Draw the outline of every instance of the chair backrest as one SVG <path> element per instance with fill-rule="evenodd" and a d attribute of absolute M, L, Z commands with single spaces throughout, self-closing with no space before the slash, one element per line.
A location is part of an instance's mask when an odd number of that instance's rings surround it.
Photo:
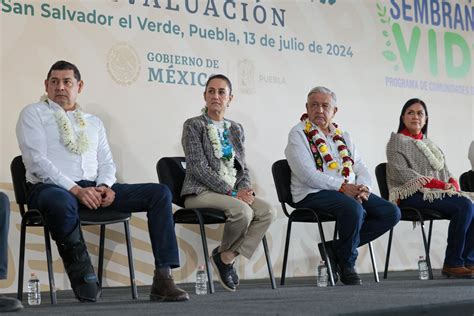
<path fill-rule="evenodd" d="M 15 157 L 12 161 L 10 167 L 15 197 L 17 203 L 20 207 L 20 212 L 23 217 L 25 211 L 25 207 L 27 199 L 27 195 L 28 189 L 27 191 L 26 170 L 21 155 Z"/>
<path fill-rule="evenodd" d="M 286 209 L 284 206 L 285 203 L 289 205 L 294 208 L 293 198 L 291 192 L 291 170 L 286 159 L 282 159 L 275 162 L 272 166 L 272 173 L 277 193 L 278 198 L 283 207 L 286 214 Z"/>
<path fill-rule="evenodd" d="M 470 170 L 470 171 L 465 172 L 461 175 L 460 180 L 460 189 L 463 191 L 470 192 L 474 192 L 474 171 Z"/>
<path fill-rule="evenodd" d="M 375 171 L 377 181 L 381 197 L 387 200 L 389 199 L 389 192 L 387 182 L 386 171 L 387 163 L 380 163 L 380 164 L 376 166 Z"/>
<path fill-rule="evenodd" d="M 173 197 L 173 203 L 181 207 L 184 207 L 184 198 L 180 196 L 185 176 L 185 157 L 162 157 L 157 163 L 156 167 L 158 178 L 160 183 L 168 186 L 172 193 Z"/>

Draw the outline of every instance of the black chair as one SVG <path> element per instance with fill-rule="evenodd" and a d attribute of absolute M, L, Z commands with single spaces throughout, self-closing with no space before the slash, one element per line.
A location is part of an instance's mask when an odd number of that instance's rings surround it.
<path fill-rule="evenodd" d="M 168 186 L 172 192 L 173 198 L 173 203 L 181 208 L 174 213 L 174 222 L 181 224 L 196 224 L 200 226 L 201 239 L 202 243 L 210 293 L 215 292 L 209 258 L 209 254 L 205 230 L 205 225 L 210 224 L 221 224 L 226 222 L 225 212 L 219 209 L 207 208 L 184 208 L 184 198 L 180 196 L 185 176 L 185 166 L 186 162 L 184 157 L 163 157 L 158 162 L 156 166 L 159 182 Z M 265 255 L 271 283 L 272 290 L 276 288 L 276 284 L 268 248 L 266 237 L 264 236 L 262 240 Z"/>
<path fill-rule="evenodd" d="M 49 284 L 51 303 L 56 304 L 57 302 L 52 263 L 50 235 L 48 228 L 44 224 L 44 220 L 39 210 L 33 209 L 26 210 L 26 204 L 28 188 L 25 174 L 26 172 L 21 156 L 17 156 L 12 161 L 10 166 L 12 177 L 15 196 L 22 218 L 21 224 L 20 247 L 18 286 L 17 298 L 22 301 L 23 295 L 24 265 L 26 230 L 27 227 L 43 227 L 44 233 Z M 81 225 L 100 225 L 99 259 L 98 266 L 98 279 L 101 287 L 102 281 L 105 241 L 105 229 L 107 224 L 123 223 L 124 225 L 128 256 L 128 260 L 132 295 L 133 299 L 137 299 L 138 295 L 135 278 L 129 224 L 131 213 L 115 211 L 100 212 L 89 210 L 80 210 Z"/>
<path fill-rule="evenodd" d="M 460 177 L 460 189 L 463 191 L 470 192 L 474 192 L 474 171 L 470 170 L 468 171 L 463 173 Z"/>
<path fill-rule="evenodd" d="M 439 212 L 432 209 L 420 209 L 408 207 L 400 207 L 401 213 L 401 221 L 420 222 L 422 236 L 429 273 L 429 278 L 433 280 L 433 274 L 429 254 L 431 241 L 433 222 L 435 220 L 443 220 L 448 219 Z M 376 167 L 375 172 L 380 192 L 382 198 L 389 200 L 389 192 L 387 183 L 386 170 L 387 163 L 381 163 Z M 393 233 L 393 227 L 390 231 L 389 236 L 385 264 L 384 275 L 384 279 L 386 279 L 388 274 L 388 268 L 390 256 Z M 430 222 L 428 234 L 428 239 L 427 239 L 424 226 L 425 220 Z"/>
<path fill-rule="evenodd" d="M 326 241 L 322 224 L 324 222 L 335 222 L 336 218 L 330 214 L 323 212 L 325 210 L 304 208 L 296 208 L 292 198 L 290 186 L 291 182 L 291 170 L 286 159 L 282 159 L 275 162 L 272 166 L 272 172 L 279 201 L 285 214 L 288 218 L 288 222 L 285 246 L 282 271 L 281 280 L 281 285 L 285 285 L 285 279 L 288 255 L 291 232 L 292 224 L 294 222 L 309 223 L 317 223 L 321 241 L 324 249 L 324 254 L 321 254 L 328 265 L 330 284 L 334 286 L 335 284 L 333 277 L 330 261 L 327 255 L 325 244 Z M 374 277 L 376 282 L 379 282 L 379 279 L 373 251 L 372 243 L 368 243 L 369 247 Z M 294 209 L 290 214 L 287 209 L 286 205 L 288 205 Z M 337 221 L 334 231 L 334 239 L 336 238 L 337 234 Z"/>

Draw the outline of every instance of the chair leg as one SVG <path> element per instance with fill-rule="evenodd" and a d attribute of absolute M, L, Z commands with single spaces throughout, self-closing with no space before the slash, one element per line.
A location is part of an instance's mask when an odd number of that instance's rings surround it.
<path fill-rule="evenodd" d="M 44 228 L 44 233 L 46 252 L 47 264 L 49 283 L 51 304 L 57 304 L 56 290 L 55 285 L 53 267 L 52 258 L 52 254 L 49 230 L 45 227 Z"/>
<path fill-rule="evenodd" d="M 265 255 L 268 269 L 270 278 L 271 284 L 272 289 L 276 289 L 276 284 L 273 271 L 271 259 L 269 252 L 266 236 L 264 236 L 262 240 Z"/>
<path fill-rule="evenodd" d="M 389 236 L 387 248 L 387 249 L 385 264 L 384 274 L 383 278 L 387 280 L 389 262 L 390 258 L 391 247 L 393 234 L 393 227 L 390 231 Z"/>
<path fill-rule="evenodd" d="M 373 270 L 374 278 L 376 283 L 379 283 L 379 278 L 378 273 L 377 266 L 374 254 L 372 242 L 369 242 L 368 244 L 370 252 L 371 261 L 372 261 Z"/>
<path fill-rule="evenodd" d="M 430 251 L 431 239 L 432 235 L 433 221 L 434 220 L 430 220 L 430 223 L 428 237 L 428 252 Z"/>
<path fill-rule="evenodd" d="M 285 280 L 287 263 L 289 247 L 291 234 L 292 220 L 293 219 L 289 218 L 288 222 L 286 238 L 285 245 L 283 262 L 281 278 L 280 285 L 284 286 L 283 285 L 285 284 Z"/>
<path fill-rule="evenodd" d="M 199 225 L 201 234 L 201 238 L 203 249 L 207 275 L 208 277 L 209 293 L 211 294 L 215 293 L 215 291 L 212 274 L 211 266 L 209 260 L 209 254 L 207 242 L 207 239 L 205 231 L 204 223 L 203 219 L 201 215 L 198 211 L 195 211 L 196 216 L 199 222 Z"/>
<path fill-rule="evenodd" d="M 18 280 L 17 299 L 21 301 L 23 300 L 23 289 L 24 271 L 24 267 L 25 247 L 25 243 L 26 229 L 25 218 L 23 218 L 21 223 L 20 244 L 19 259 Z"/>
<path fill-rule="evenodd" d="M 138 294 L 135 277 L 134 270 L 134 265 L 132 249 L 129 222 L 128 220 L 124 222 L 124 226 L 126 241 L 128 258 L 129 270 L 132 295 L 133 300 L 134 299 L 138 299 Z"/>
<path fill-rule="evenodd" d="M 332 265 L 330 260 L 327 254 L 326 245 L 325 246 L 326 242 L 324 235 L 323 227 L 321 222 L 319 220 L 316 213 L 315 212 L 315 216 L 318 224 L 318 229 L 319 231 L 322 244 L 322 246 L 324 253 L 325 260 L 327 264 L 329 277 L 330 282 L 331 286 L 335 286 L 335 282 L 332 271 Z"/>
<path fill-rule="evenodd" d="M 427 266 L 428 266 L 429 279 L 433 280 L 433 275 L 429 253 L 429 247 L 426 236 L 424 228 L 424 221 L 421 221 L 421 231 L 424 245 L 426 257 Z"/>
<path fill-rule="evenodd" d="M 100 225 L 100 232 L 99 249 L 98 268 L 98 275 L 99 285 L 102 289 L 103 269 L 104 256 L 105 240 L 105 231 L 106 225 Z"/>

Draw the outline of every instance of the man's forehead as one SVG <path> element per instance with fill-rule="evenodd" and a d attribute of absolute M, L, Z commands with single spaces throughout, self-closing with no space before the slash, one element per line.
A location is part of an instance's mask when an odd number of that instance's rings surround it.
<path fill-rule="evenodd" d="M 74 79 L 74 71 L 72 70 L 53 70 L 50 75 L 50 79 Z"/>
<path fill-rule="evenodd" d="M 331 100 L 331 95 L 326 93 L 318 92 L 314 93 L 312 93 L 308 98 L 308 100 L 315 101 L 317 100 L 330 102 Z"/>

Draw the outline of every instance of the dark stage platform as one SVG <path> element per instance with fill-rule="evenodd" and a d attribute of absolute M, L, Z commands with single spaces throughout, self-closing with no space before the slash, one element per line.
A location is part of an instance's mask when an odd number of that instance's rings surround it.
<path fill-rule="evenodd" d="M 268 279 L 242 281 L 237 292 L 233 293 L 223 290 L 219 283 L 215 283 L 217 293 L 200 296 L 194 294 L 194 284 L 181 284 L 182 287 L 192 293 L 189 301 L 182 303 L 153 303 L 148 300 L 149 286 L 139 287 L 139 300 L 132 300 L 129 287 L 104 288 L 100 302 L 87 304 L 77 302 L 71 291 L 58 291 L 58 305 L 49 305 L 49 293 L 42 293 L 42 305 L 32 307 L 25 305 L 25 309 L 17 314 L 52 315 L 112 315 L 116 316 L 133 315 L 247 315 L 251 314 L 258 315 L 439 315 L 474 316 L 474 280 L 462 280 L 446 279 L 441 276 L 439 271 L 434 271 L 435 280 L 421 281 L 417 279 L 417 271 L 406 271 L 402 272 L 391 272 L 388 279 L 375 284 L 372 274 L 363 274 L 363 286 L 345 286 L 338 283 L 336 287 L 317 288 L 315 278 L 288 278 L 285 286 L 278 286 L 277 290 L 272 290 Z"/>

